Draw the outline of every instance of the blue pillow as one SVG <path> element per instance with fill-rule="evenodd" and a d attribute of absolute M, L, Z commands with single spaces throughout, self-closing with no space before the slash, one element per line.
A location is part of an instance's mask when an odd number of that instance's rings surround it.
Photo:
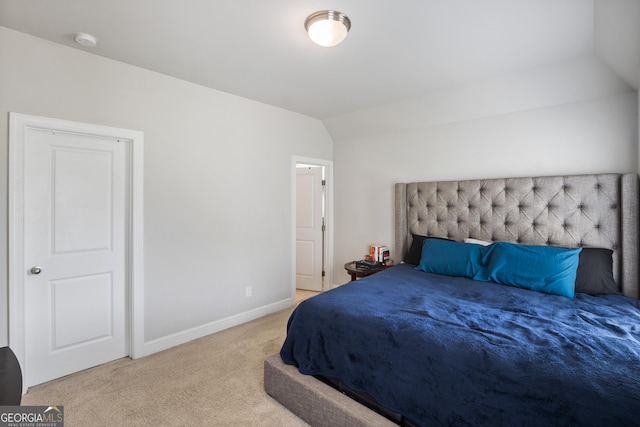
<path fill-rule="evenodd" d="M 472 278 L 481 270 L 481 262 L 485 251 L 489 248 L 482 245 L 445 240 L 428 238 L 423 241 L 422 252 L 419 265 L 415 269 L 427 272 L 450 276 L 454 276 Z"/>
<path fill-rule="evenodd" d="M 533 246 L 502 242 L 498 242 L 489 246 L 482 261 L 483 267 L 479 273 L 474 276 L 475 280 L 487 281 L 571 298 L 575 297 L 575 283 L 581 248 L 571 249 L 547 246 Z"/>

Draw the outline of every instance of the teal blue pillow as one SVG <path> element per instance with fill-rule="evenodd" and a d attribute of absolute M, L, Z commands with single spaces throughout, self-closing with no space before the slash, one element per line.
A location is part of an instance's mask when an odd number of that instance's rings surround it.
<path fill-rule="evenodd" d="M 489 248 L 482 245 L 445 240 L 428 238 L 423 241 L 422 252 L 419 265 L 415 269 L 427 272 L 450 276 L 454 276 L 472 278 L 481 270 L 481 263 L 484 252 Z"/>
<path fill-rule="evenodd" d="M 535 246 L 501 242 L 497 242 L 489 246 L 481 262 L 484 267 L 474 276 L 475 280 L 487 281 L 571 298 L 575 297 L 575 286 L 577 270 L 581 248 L 571 249 L 547 246 Z"/>

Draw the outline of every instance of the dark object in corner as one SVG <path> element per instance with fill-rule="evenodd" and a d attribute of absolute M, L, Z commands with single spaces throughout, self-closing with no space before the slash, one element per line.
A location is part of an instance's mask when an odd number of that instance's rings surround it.
<path fill-rule="evenodd" d="M 0 406 L 17 406 L 21 404 L 22 390 L 22 379 L 21 368 L 15 355 L 9 347 L 2 347 L 0 350 Z"/>

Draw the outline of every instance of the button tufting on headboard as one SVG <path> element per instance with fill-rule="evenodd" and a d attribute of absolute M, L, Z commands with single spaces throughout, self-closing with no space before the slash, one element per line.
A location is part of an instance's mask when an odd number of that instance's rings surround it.
<path fill-rule="evenodd" d="M 407 250 L 411 240 L 411 233 L 451 238 L 460 241 L 471 235 L 478 239 L 492 241 L 509 241 L 527 244 L 572 247 L 601 247 L 614 249 L 614 270 L 617 281 L 624 275 L 629 284 L 622 284 L 625 294 L 639 295 L 637 267 L 638 249 L 638 180 L 636 174 L 603 174 L 589 175 L 429 182 L 396 185 L 396 194 L 403 194 L 404 206 L 396 207 L 396 212 L 405 212 L 404 227 L 399 233 L 399 250 Z M 629 265 L 622 269 L 622 256 L 629 257 Z M 623 250 L 619 249 L 617 243 L 622 240 L 628 242 L 623 244 Z M 622 232 L 623 222 L 630 228 Z M 623 199 L 623 188 L 628 195 Z"/>

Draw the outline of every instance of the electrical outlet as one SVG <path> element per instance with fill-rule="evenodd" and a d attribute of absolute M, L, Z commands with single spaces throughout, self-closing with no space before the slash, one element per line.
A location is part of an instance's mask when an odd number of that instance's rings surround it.
<path fill-rule="evenodd" d="M 247 286 L 245 289 L 245 295 L 247 298 L 252 296 L 252 288 L 251 286 Z"/>

